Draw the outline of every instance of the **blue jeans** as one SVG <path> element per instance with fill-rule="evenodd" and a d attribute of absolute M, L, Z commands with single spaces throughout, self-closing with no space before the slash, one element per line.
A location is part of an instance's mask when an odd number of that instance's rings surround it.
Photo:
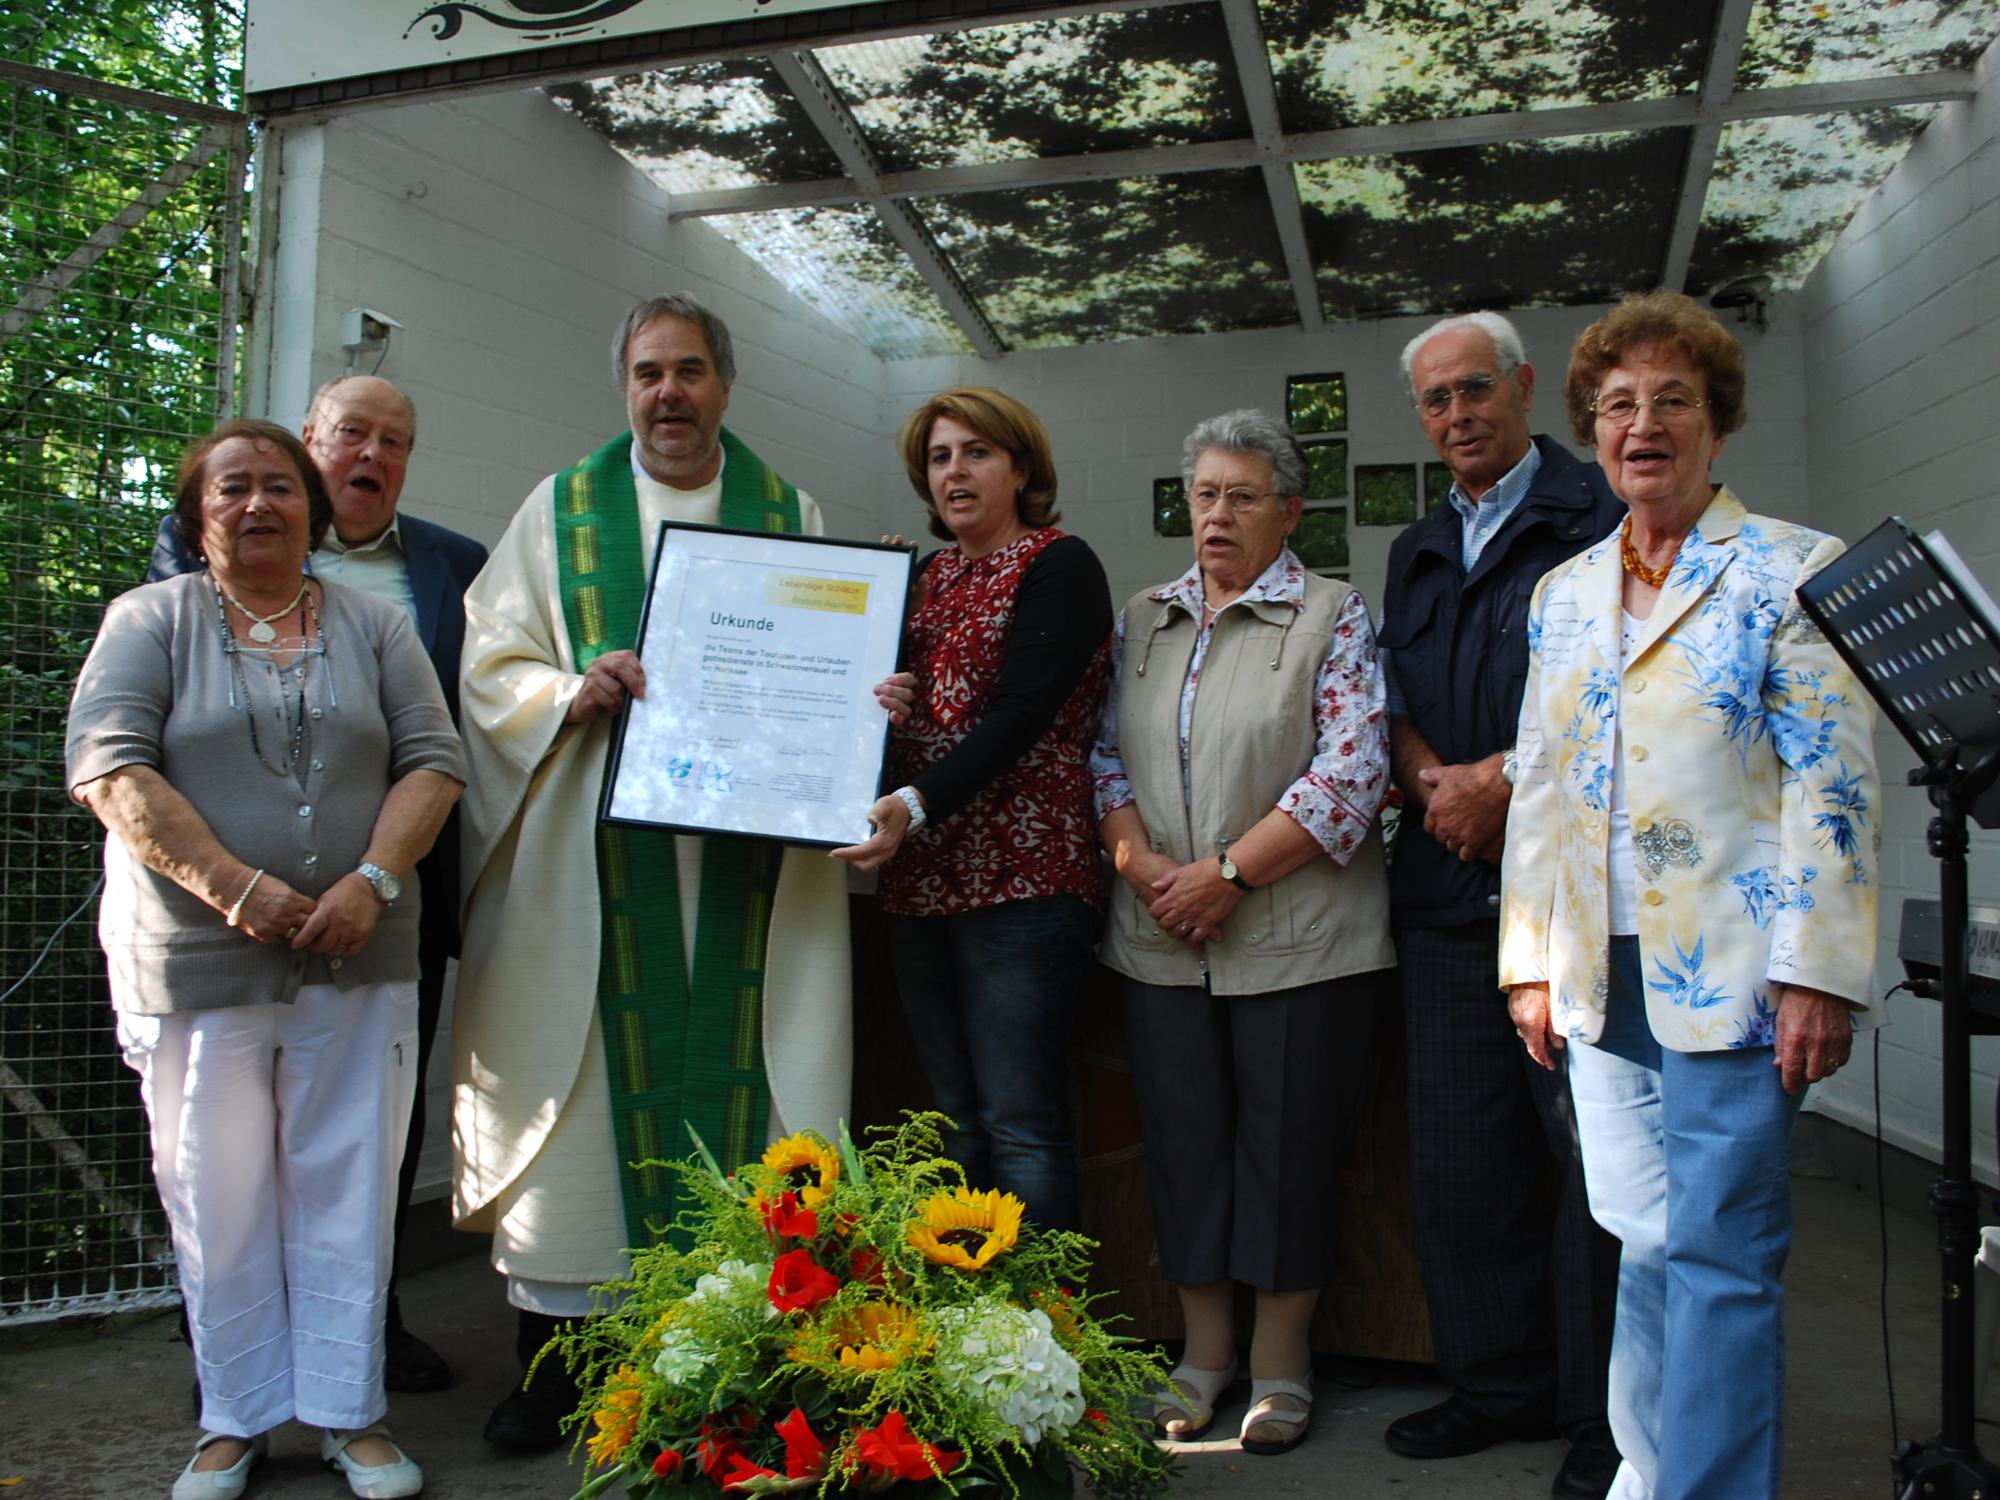
<path fill-rule="evenodd" d="M 1780 1490 L 1784 1373 L 1782 1272 L 1792 1238 L 1787 1139 L 1802 1098 L 1784 1093 L 1771 1048 L 1681 1054 L 1658 1046 L 1646 1021 L 1637 939 L 1613 938 L 1607 1025 L 1597 1045 L 1571 1044 L 1569 1070 L 1592 1215 L 1623 1244 L 1607 1406 L 1612 1433 L 1624 1460 L 1610 1494 L 1619 1500 L 1771 1500 Z"/>
<path fill-rule="evenodd" d="M 1029 1217 L 1045 1227 L 1079 1228 L 1074 1145 L 1067 1098 L 1070 1023 L 1096 935 L 1098 915 L 1080 898 L 1061 895 L 1002 904 L 942 917 L 893 917 L 890 924 L 898 989 L 937 1108 L 956 1122 L 945 1143 L 974 1188 L 996 1187 L 1023 1199 Z"/>

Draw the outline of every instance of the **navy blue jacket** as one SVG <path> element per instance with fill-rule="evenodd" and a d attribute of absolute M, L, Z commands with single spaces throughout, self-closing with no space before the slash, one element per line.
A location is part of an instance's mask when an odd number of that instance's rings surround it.
<path fill-rule="evenodd" d="M 465 631 L 463 593 L 487 562 L 487 549 L 477 541 L 444 527 L 404 513 L 399 515 L 398 528 L 416 607 L 418 634 L 436 672 L 455 727 L 459 720 L 459 669 Z M 418 864 L 427 952 L 440 942 L 451 956 L 458 954 L 459 864 L 457 816 L 455 809 L 431 854 Z M 199 569 L 200 564 L 184 557 L 171 513 L 162 519 L 147 576 L 148 583 Z"/>
<path fill-rule="evenodd" d="M 1447 503 L 1405 530 L 1391 546 L 1380 643 L 1392 653 L 1395 680 L 1409 721 L 1446 764 L 1477 762 L 1513 745 L 1529 665 L 1525 627 L 1531 593 L 1544 573 L 1607 535 L 1625 516 L 1597 464 L 1584 464 L 1559 442 L 1537 435 L 1541 465 L 1527 494 L 1500 530 L 1486 543 L 1469 575 L 1463 565 L 1463 518 Z M 1450 927 L 1497 919 L 1501 871 L 1494 863 L 1461 860 L 1427 834 L 1419 817 L 1408 816 L 1399 826 L 1391 871 L 1392 918 L 1403 927 Z"/>

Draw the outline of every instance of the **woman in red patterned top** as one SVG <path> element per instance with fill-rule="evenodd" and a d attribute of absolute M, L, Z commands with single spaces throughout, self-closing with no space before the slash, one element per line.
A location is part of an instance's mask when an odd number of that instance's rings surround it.
<path fill-rule="evenodd" d="M 898 444 L 934 535 L 955 543 L 923 559 L 908 627 L 915 698 L 891 735 L 888 775 L 899 787 L 870 808 L 871 838 L 835 854 L 864 869 L 883 868 L 879 897 L 891 920 L 897 983 L 937 1105 L 957 1123 L 946 1142 L 974 1185 L 1013 1192 L 1041 1224 L 1073 1229 L 1078 1223 L 1073 1144 L 1066 1101 L 1067 1020 L 1092 954 L 1102 900 L 1088 759 L 1106 686 L 1112 613 L 1105 573 L 1086 543 L 1055 528 L 1057 483 L 1046 431 L 1031 410 L 994 389 L 960 388 L 935 396 L 906 420 Z"/>

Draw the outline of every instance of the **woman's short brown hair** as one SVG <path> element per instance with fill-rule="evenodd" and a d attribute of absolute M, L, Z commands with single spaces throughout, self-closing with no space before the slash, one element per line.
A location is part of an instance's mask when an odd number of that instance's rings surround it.
<path fill-rule="evenodd" d="M 1027 477 L 1016 499 L 1020 519 L 1029 527 L 1049 526 L 1061 518 L 1055 507 L 1057 481 L 1048 434 L 1038 417 L 1026 406 L 994 388 L 960 387 L 939 393 L 908 416 L 897 440 L 910 482 L 929 513 L 929 531 L 941 540 L 955 539 L 937 513 L 928 482 L 928 458 L 931 430 L 939 417 L 951 417 L 1009 454 Z"/>
<path fill-rule="evenodd" d="M 1668 290 L 1631 294 L 1609 313 L 1589 326 L 1577 340 L 1565 381 L 1565 396 L 1574 436 L 1579 443 L 1594 444 L 1594 414 L 1590 408 L 1604 376 L 1633 351 L 1649 345 L 1670 345 L 1685 354 L 1703 375 L 1712 429 L 1719 438 L 1735 432 L 1745 421 L 1745 362 L 1741 347 L 1724 325 L 1711 313 L 1686 295 Z"/>
<path fill-rule="evenodd" d="M 207 562 L 201 543 L 201 503 L 207 461 L 211 453 L 224 443 L 239 436 L 260 445 L 269 444 L 285 452 L 297 468 L 309 502 L 309 548 L 316 551 L 333 519 L 333 508 L 327 487 L 308 449 L 298 437 L 278 424 L 256 419 L 238 419 L 223 423 L 189 445 L 180 459 L 173 516 L 175 532 L 184 557 L 191 562 Z"/>

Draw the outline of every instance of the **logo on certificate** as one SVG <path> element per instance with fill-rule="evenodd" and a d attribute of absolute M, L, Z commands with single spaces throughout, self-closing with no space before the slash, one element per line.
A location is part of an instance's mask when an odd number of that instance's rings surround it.
<path fill-rule="evenodd" d="M 733 793 L 733 775 L 736 768 L 732 762 L 710 760 L 704 763 L 701 770 L 699 785 L 701 791 L 720 794 Z"/>
<path fill-rule="evenodd" d="M 667 774 L 671 783 L 686 783 L 693 774 L 695 763 L 691 757 L 683 756 L 671 756 L 667 762 Z"/>

